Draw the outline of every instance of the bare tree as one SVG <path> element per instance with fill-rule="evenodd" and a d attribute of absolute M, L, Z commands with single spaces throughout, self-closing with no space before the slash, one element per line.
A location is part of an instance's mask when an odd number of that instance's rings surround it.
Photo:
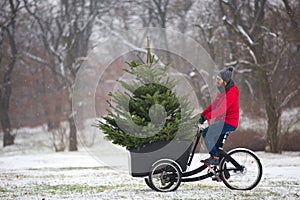
<path fill-rule="evenodd" d="M 42 58 L 38 55 L 34 55 L 29 52 L 24 52 L 27 56 L 44 65 L 49 67 L 52 71 L 54 73 L 62 79 L 68 91 L 69 103 L 69 108 L 68 121 L 70 130 L 69 131 L 69 151 L 77 151 L 77 131 L 75 126 L 74 117 L 75 113 L 72 112 L 73 87 L 77 73 L 89 50 L 89 40 L 92 33 L 93 23 L 96 16 L 100 13 L 107 9 L 105 4 L 96 0 L 83 0 L 61 1 L 58 4 L 44 3 L 43 4 L 38 1 L 25 1 L 25 6 L 27 10 L 36 22 L 39 29 L 38 36 L 42 42 L 45 50 L 52 59 L 46 59 Z"/>
<path fill-rule="evenodd" d="M 284 55 L 291 52 L 291 45 L 285 42 L 284 34 L 277 34 L 283 31 L 284 33 L 284 27 L 277 26 L 278 30 L 271 23 L 278 17 L 272 13 L 276 12 L 277 16 L 281 12 L 275 5 L 263 0 L 231 1 L 219 0 L 223 21 L 227 28 L 237 36 L 236 43 L 237 52 L 245 52 L 241 57 L 239 56 L 235 63 L 242 65 L 239 59 L 244 59 L 248 61 L 247 66 L 255 71 L 263 99 L 267 118 L 267 149 L 273 152 L 279 152 L 278 143 L 278 139 L 280 119 L 284 106 L 294 98 L 299 95 L 300 87 L 295 85 L 293 82 L 296 77 L 292 74 L 295 70 L 293 66 Z M 280 73 L 288 68 L 291 75 L 289 78 L 280 76 Z M 282 82 L 277 84 L 272 80 L 278 80 L 279 77 Z M 291 91 L 286 88 L 287 84 L 293 90 Z"/>
<path fill-rule="evenodd" d="M 147 10 L 147 15 L 142 16 L 146 19 L 142 20 L 148 23 L 144 23 L 156 27 L 166 28 L 168 24 L 168 26 L 177 29 L 181 32 L 187 34 L 188 30 L 189 30 L 187 24 L 192 22 L 187 22 L 187 16 L 192 7 L 196 2 L 192 0 L 183 1 L 153 0 L 149 0 L 147 1 L 141 1 L 140 3 L 143 8 Z M 169 62 L 176 63 L 176 70 L 185 75 L 189 82 L 193 87 L 201 106 L 204 107 L 208 105 L 209 98 L 209 94 L 206 87 L 205 82 L 200 78 L 208 74 L 201 74 L 191 66 L 182 59 L 176 56 L 170 56 L 170 54 L 167 54 L 166 61 Z M 161 35 L 165 41 L 165 46 L 168 50 L 168 45 L 167 41 L 166 34 Z"/>
<path fill-rule="evenodd" d="M 221 38 L 220 40 L 220 33 L 224 34 L 224 29 L 221 22 L 219 22 L 218 10 L 218 2 L 214 1 L 206 1 L 196 5 L 197 12 L 195 14 L 196 20 L 193 25 L 194 25 L 194 32 L 195 38 L 206 50 L 214 61 L 215 63 L 222 62 L 225 56 L 222 53 L 225 51 L 220 51 L 219 49 L 229 48 L 223 45 L 226 45 Z M 213 85 L 216 80 L 211 77 L 206 79 L 210 81 L 210 84 L 205 83 L 201 80 L 200 76 L 211 76 L 211 74 L 196 74 L 194 75 L 198 78 L 193 78 L 194 82 L 194 85 L 198 85 L 198 94 L 197 96 L 199 100 L 202 107 L 207 107 L 211 101 L 209 91 L 207 85 Z"/>
<path fill-rule="evenodd" d="M 122 28 L 128 29 L 132 28 L 149 27 L 155 27 L 164 28 L 169 27 L 176 29 L 185 34 L 191 34 L 191 29 L 193 26 L 188 26 L 190 22 L 188 16 L 196 1 L 192 0 L 183 1 L 177 0 L 172 1 L 166 0 L 128 0 L 115 4 L 113 11 L 111 11 L 109 19 L 111 23 L 107 20 L 97 21 L 104 24 L 108 31 L 117 32 L 120 30 L 120 23 Z M 209 98 L 207 90 L 204 89 L 207 87 L 202 85 L 206 84 L 201 80 L 201 76 L 205 76 L 209 73 L 203 74 L 199 74 L 199 72 L 192 67 L 189 63 L 184 61 L 184 59 L 178 57 L 167 53 L 162 60 L 166 62 L 176 63 L 175 68 L 182 75 L 187 78 L 189 82 L 192 86 L 202 107 L 206 106 Z M 164 39 L 165 50 L 168 50 L 168 43 L 167 34 L 162 31 L 160 38 Z M 118 26 L 114 26 L 113 20 L 118 22 Z M 131 19 L 135 19 L 134 23 Z"/>
<path fill-rule="evenodd" d="M 16 26 L 17 24 L 16 19 L 19 11 L 21 7 L 21 2 L 18 0 L 6 0 L 1 3 L 1 10 L 2 10 L 0 26 L 1 30 L 0 34 L 0 55 L 1 71 L 3 71 L 3 81 L 0 88 L 0 119 L 2 128 L 4 133 L 3 146 L 11 145 L 15 143 L 14 142 L 15 136 L 11 134 L 11 124 L 9 114 L 9 107 L 10 99 L 12 91 L 12 85 L 11 81 L 12 77 L 12 73 L 17 61 L 18 53 L 15 34 L 16 32 Z M 9 59 L 6 65 L 3 59 L 4 52 L 2 52 L 5 47 L 4 40 L 8 40 L 8 49 L 10 50 L 8 54 Z"/>

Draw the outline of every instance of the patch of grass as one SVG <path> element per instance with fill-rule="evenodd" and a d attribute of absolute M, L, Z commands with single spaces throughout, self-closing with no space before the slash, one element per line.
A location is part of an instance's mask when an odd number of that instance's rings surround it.
<path fill-rule="evenodd" d="M 68 193 L 70 192 L 79 193 L 88 192 L 86 191 L 100 192 L 106 190 L 112 189 L 114 187 L 110 186 L 104 185 L 93 186 L 77 184 L 61 184 L 57 185 L 47 185 L 43 187 L 43 190 L 47 191 L 53 194 L 60 193 Z"/>
<path fill-rule="evenodd" d="M 95 170 L 106 169 L 110 169 L 109 167 L 105 166 L 98 166 L 96 167 L 69 167 L 59 168 L 56 170 L 89 170 L 87 169 Z"/>
<path fill-rule="evenodd" d="M 239 200 L 242 196 L 242 199 L 254 199 L 252 198 L 259 199 L 263 199 L 262 195 L 260 194 L 262 193 L 259 193 L 250 191 L 248 192 L 241 192 L 237 193 L 238 198 Z"/>
<path fill-rule="evenodd" d="M 242 192 L 238 194 L 240 195 L 238 196 L 245 197 L 251 197 L 256 196 L 258 195 L 253 193 L 247 192 Z"/>
<path fill-rule="evenodd" d="M 244 200 L 261 199 L 265 199 L 265 197 L 279 198 L 282 195 L 278 192 L 275 192 L 271 190 L 257 190 L 255 191 L 237 191 L 235 194 L 233 199 L 236 200 L 242 199 Z"/>
<path fill-rule="evenodd" d="M 219 188 L 219 186 L 215 185 L 202 184 L 200 183 L 198 184 L 184 184 L 180 185 L 180 188 L 191 188 L 195 189 L 193 188 L 206 189 L 212 189 Z"/>
<path fill-rule="evenodd" d="M 7 193 L 12 192 L 12 191 L 2 187 L 0 187 L 0 193 Z"/>
<path fill-rule="evenodd" d="M 32 171 L 37 171 L 45 169 L 46 168 L 30 168 L 27 170 Z"/>
<path fill-rule="evenodd" d="M 270 181 L 270 185 L 274 187 L 286 187 L 295 186 L 299 186 L 300 184 L 299 182 L 295 181 Z"/>
<path fill-rule="evenodd" d="M 60 193 L 59 194 L 78 193 L 88 193 L 92 192 L 93 193 L 97 193 L 102 192 L 106 190 L 120 189 L 128 187 L 129 186 L 125 184 L 113 185 L 96 185 L 78 184 L 59 184 L 55 185 L 38 185 L 33 189 L 34 193 L 42 193 L 40 192 L 54 194 Z"/>
<path fill-rule="evenodd" d="M 268 191 L 261 191 L 260 192 L 256 191 L 237 191 L 235 194 L 233 199 L 239 200 L 240 199 L 246 200 L 255 199 L 264 199 L 265 196 L 273 197 L 278 195 L 276 194 L 277 195 L 269 194 L 266 195 L 266 192 L 268 193 Z"/>
<path fill-rule="evenodd" d="M 109 167 L 105 166 L 97 166 L 95 167 L 70 167 L 54 168 L 30 168 L 27 170 L 34 171 L 46 170 L 53 171 L 62 171 L 77 170 L 91 170 L 89 169 L 94 170 L 106 169 L 110 169 Z"/>
<path fill-rule="evenodd" d="M 28 177 L 28 176 L 23 174 L 17 173 L 2 173 L 1 175 L 0 173 L 0 178 L 2 178 L 6 180 L 7 181 L 12 181 L 16 179 L 24 179 Z"/>
<path fill-rule="evenodd" d="M 273 190 L 268 190 L 267 193 L 268 195 L 266 196 L 272 196 L 273 197 L 278 196 L 278 197 L 282 195 L 278 192 L 272 191 Z"/>

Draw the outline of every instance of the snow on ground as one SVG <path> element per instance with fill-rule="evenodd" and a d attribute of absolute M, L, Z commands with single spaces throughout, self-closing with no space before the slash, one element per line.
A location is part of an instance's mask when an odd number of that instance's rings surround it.
<path fill-rule="evenodd" d="M 254 189 L 250 191 L 233 191 L 227 188 L 223 183 L 215 182 L 210 179 L 191 183 L 182 183 L 176 192 L 162 193 L 153 191 L 147 186 L 142 178 L 134 178 L 127 174 L 116 171 L 100 163 L 88 152 L 83 147 L 77 152 L 66 152 L 54 153 L 51 147 L 51 141 L 47 140 L 48 134 L 37 131 L 24 134 L 19 133 L 16 139 L 16 145 L 4 148 L 0 147 L 0 199 L 34 199 L 38 200 L 45 199 L 77 199 L 81 200 L 86 199 L 162 199 L 300 199 L 300 152 L 284 152 L 281 154 L 269 154 L 262 152 L 256 152 L 261 159 L 263 166 L 263 176 L 259 185 Z M 200 157 L 207 155 L 196 155 L 192 167 L 198 165 Z"/>

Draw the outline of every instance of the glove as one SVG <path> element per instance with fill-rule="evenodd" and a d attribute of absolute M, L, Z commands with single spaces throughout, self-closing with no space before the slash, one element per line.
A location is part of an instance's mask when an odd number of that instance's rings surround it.
<path fill-rule="evenodd" d="M 206 117 L 202 115 L 201 116 L 198 122 L 201 124 L 202 124 L 206 121 Z"/>

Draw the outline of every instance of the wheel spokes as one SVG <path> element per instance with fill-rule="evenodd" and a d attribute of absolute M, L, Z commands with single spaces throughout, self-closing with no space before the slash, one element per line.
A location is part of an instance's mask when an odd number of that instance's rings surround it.
<path fill-rule="evenodd" d="M 177 166 L 174 164 L 168 162 L 162 163 L 160 163 L 155 166 L 154 167 L 149 177 L 149 179 L 154 188 L 158 191 L 166 192 L 176 190 L 179 185 L 181 181 L 181 174 Z"/>
<path fill-rule="evenodd" d="M 260 162 L 258 158 L 253 154 L 245 150 L 240 150 L 238 151 L 232 152 L 230 156 L 243 167 L 243 170 L 239 170 L 229 161 L 223 161 L 221 164 L 221 172 L 223 180 L 226 186 L 227 186 L 232 189 L 245 190 L 251 189 L 255 187 L 257 185 L 261 178 L 262 171 Z"/>

